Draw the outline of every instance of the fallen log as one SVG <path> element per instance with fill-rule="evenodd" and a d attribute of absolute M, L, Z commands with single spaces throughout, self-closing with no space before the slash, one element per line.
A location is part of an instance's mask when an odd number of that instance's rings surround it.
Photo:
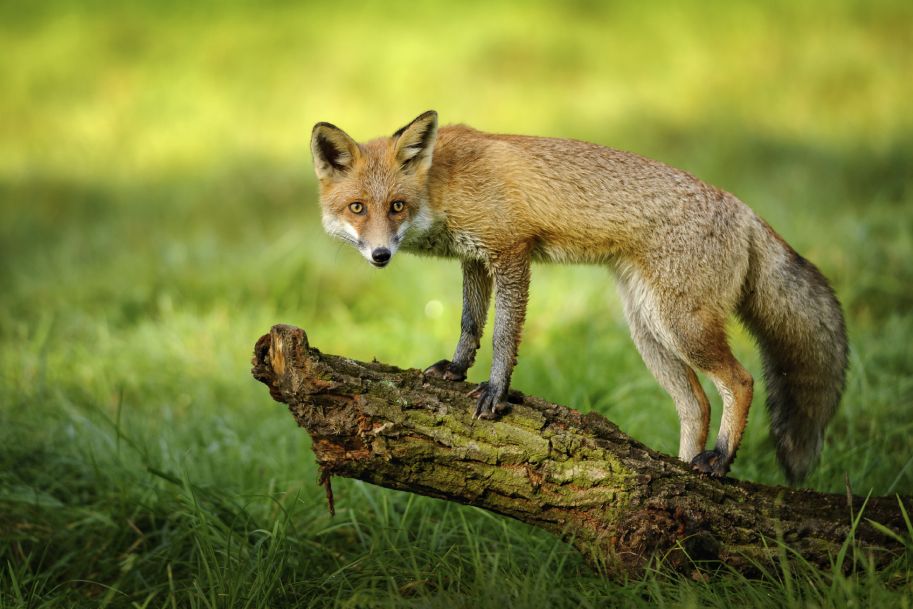
<path fill-rule="evenodd" d="M 404 370 L 378 362 L 367 363 L 322 353 L 310 346 L 303 329 L 278 324 L 256 342 L 252 375 L 268 386 L 273 399 L 287 404 L 299 425 L 309 432 L 332 510 L 331 476 L 349 477 L 392 488 L 477 506 L 562 535 L 603 571 L 615 576 L 636 576 L 655 558 L 672 569 L 691 574 L 725 566 L 751 576 L 784 560 L 800 559 L 830 570 L 850 537 L 852 542 L 842 569 L 870 561 L 880 568 L 902 555 L 911 537 L 905 518 L 913 503 L 910 497 L 861 498 L 700 476 L 677 459 L 655 452 L 629 437 L 598 413 L 584 414 L 531 396 L 511 395 L 511 410 L 497 421 L 473 420 L 474 401 L 466 396 L 475 385 L 425 378 L 419 370 Z"/>

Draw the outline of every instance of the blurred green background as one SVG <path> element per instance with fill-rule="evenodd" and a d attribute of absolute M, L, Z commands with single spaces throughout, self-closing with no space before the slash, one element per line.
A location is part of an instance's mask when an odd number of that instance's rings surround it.
<path fill-rule="evenodd" d="M 382 272 L 322 233 L 307 139 L 315 121 L 332 121 L 360 140 L 391 132 L 425 109 L 484 130 L 580 138 L 658 158 L 732 192 L 750 205 L 830 278 L 847 312 L 852 351 L 848 389 L 810 487 L 842 492 L 846 475 L 856 493 L 913 493 L 913 116 L 913 5 L 909 2 L 460 2 L 149 2 L 2 2 L 0 10 L 0 601 L 11 606 L 106 604 L 129 606 L 603 606 L 607 603 L 722 606 L 759 604 L 839 606 L 847 601 L 894 604 L 911 591 L 911 578 L 803 581 L 794 587 L 782 572 L 760 586 L 736 579 L 719 586 L 655 575 L 626 586 L 605 582 L 554 538 L 473 509 L 337 480 L 337 516 L 327 517 L 306 435 L 248 374 L 252 345 L 275 322 L 299 324 L 320 350 L 419 368 L 451 354 L 459 331 L 459 263 L 399 256 Z M 537 267 L 514 387 L 583 410 L 597 409 L 641 441 L 674 455 L 679 431 L 673 405 L 646 370 L 629 338 L 610 274 L 601 267 Z M 733 476 L 780 484 L 759 390 Z M 733 323 L 736 355 L 760 378 L 760 363 L 749 338 Z M 484 380 L 491 359 L 487 340 L 470 380 Z M 720 402 L 708 384 L 717 422 Z"/>

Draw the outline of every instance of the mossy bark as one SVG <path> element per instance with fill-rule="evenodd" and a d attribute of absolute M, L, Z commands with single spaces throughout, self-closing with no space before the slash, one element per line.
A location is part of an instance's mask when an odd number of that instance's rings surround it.
<path fill-rule="evenodd" d="M 473 385 L 426 378 L 417 370 L 402 370 L 379 362 L 367 363 L 322 353 L 310 347 L 303 329 L 278 324 L 256 343 L 252 374 L 269 387 L 272 398 L 288 405 L 298 424 L 311 434 L 314 451 L 324 476 L 346 476 L 388 487 L 477 506 L 541 527 L 564 537 L 609 574 L 634 577 L 654 558 L 684 573 L 724 565 L 750 575 L 785 559 L 799 558 L 828 569 L 851 533 L 853 515 L 865 510 L 854 532 L 855 548 L 881 567 L 904 551 L 903 544 L 870 522 L 874 521 L 908 538 L 900 503 L 910 512 L 911 498 L 892 497 L 868 499 L 701 477 L 676 459 L 648 449 L 596 413 L 585 414 L 530 396 L 513 396 L 510 412 L 496 421 L 473 420 L 474 401 L 467 396 Z"/>

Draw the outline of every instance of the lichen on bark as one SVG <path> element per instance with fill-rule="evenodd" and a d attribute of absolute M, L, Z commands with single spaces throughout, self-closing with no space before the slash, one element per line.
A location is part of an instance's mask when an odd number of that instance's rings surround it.
<path fill-rule="evenodd" d="M 279 324 L 256 342 L 252 374 L 269 387 L 272 398 L 288 405 L 298 424 L 312 435 L 314 451 L 324 476 L 347 476 L 387 487 L 478 506 L 543 528 L 567 539 L 609 574 L 629 576 L 638 574 L 651 560 L 662 559 L 667 566 L 685 572 L 724 565 L 750 575 L 784 556 L 779 543 L 787 543 L 793 552 L 785 553 L 828 569 L 851 530 L 851 514 L 865 507 L 865 517 L 852 532 L 857 548 L 882 567 L 904 552 L 904 545 L 870 520 L 908 537 L 900 506 L 913 507 L 910 497 L 861 498 L 753 484 L 729 479 L 717 480 L 699 476 L 676 459 L 648 449 L 596 413 L 584 414 L 531 396 L 513 395 L 510 411 L 496 421 L 473 420 L 472 385 L 425 378 L 418 370 L 402 370 L 380 362 L 367 363 L 321 353 L 309 345 L 303 329 Z"/>

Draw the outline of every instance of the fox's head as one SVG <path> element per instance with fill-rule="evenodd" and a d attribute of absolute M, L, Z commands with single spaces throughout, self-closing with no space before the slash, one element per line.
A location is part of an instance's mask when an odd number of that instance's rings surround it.
<path fill-rule="evenodd" d="M 389 137 L 380 138 L 360 144 L 334 125 L 323 122 L 316 124 L 312 132 L 311 147 L 319 186 L 323 225 L 328 233 L 355 246 L 368 261 L 378 267 L 385 267 L 410 229 L 424 230 L 432 222 L 427 203 L 428 189 L 427 184 L 437 132 L 437 112 L 428 110 Z"/>

